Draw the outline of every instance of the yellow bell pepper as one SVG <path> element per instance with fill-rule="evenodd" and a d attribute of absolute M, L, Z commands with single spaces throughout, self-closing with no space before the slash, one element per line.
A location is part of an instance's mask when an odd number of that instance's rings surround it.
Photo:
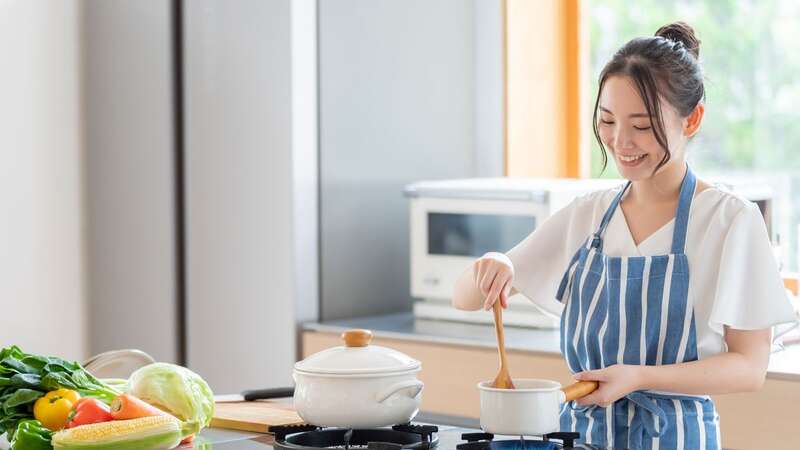
<path fill-rule="evenodd" d="M 54 391 L 49 392 L 35 402 L 33 410 L 35 419 L 40 421 L 44 427 L 52 431 L 57 431 L 66 427 L 68 421 L 68 417 L 74 405 L 80 398 L 80 394 L 72 390 L 62 388 Z"/>

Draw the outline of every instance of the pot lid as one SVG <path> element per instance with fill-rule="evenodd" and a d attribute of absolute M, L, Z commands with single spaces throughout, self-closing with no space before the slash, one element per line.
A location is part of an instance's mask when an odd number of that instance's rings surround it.
<path fill-rule="evenodd" d="M 327 349 L 314 354 L 295 364 L 295 370 L 302 372 L 320 374 L 381 374 L 407 371 L 417 369 L 421 366 L 420 362 L 398 351 L 388 348 L 374 345 L 370 345 L 372 334 L 370 330 L 348 330 L 341 334 L 345 345 Z"/>

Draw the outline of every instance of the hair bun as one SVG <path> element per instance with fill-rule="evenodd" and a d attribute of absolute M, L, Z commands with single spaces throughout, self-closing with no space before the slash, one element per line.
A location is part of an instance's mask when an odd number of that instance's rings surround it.
<path fill-rule="evenodd" d="M 659 36 L 673 41 L 682 43 L 687 50 L 699 59 L 700 41 L 695 34 L 694 30 L 691 26 L 684 22 L 678 21 L 663 26 L 656 31 L 655 36 Z"/>

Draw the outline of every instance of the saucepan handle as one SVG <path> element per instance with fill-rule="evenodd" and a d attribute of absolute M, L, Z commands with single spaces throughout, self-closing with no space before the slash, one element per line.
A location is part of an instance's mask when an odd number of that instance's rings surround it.
<path fill-rule="evenodd" d="M 580 398 L 590 394 L 598 388 L 598 381 L 579 381 L 560 389 L 564 394 L 563 402 L 566 402 Z"/>

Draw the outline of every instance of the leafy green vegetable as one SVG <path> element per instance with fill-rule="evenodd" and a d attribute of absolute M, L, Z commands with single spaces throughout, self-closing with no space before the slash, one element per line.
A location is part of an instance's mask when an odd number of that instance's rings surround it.
<path fill-rule="evenodd" d="M 0 350 L 0 435 L 7 433 L 10 441 L 14 437 L 20 421 L 33 418 L 32 408 L 36 400 L 48 392 L 56 389 L 65 388 L 77 391 L 83 396 L 95 397 L 108 404 L 121 392 L 103 383 L 87 372 L 76 362 L 70 362 L 60 358 L 27 354 L 14 345 Z"/>
<path fill-rule="evenodd" d="M 3 405 L 4 409 L 7 408 L 12 408 L 33 402 L 43 395 L 40 391 L 28 389 L 19 389 L 11 394 L 9 398 L 5 401 Z"/>
<path fill-rule="evenodd" d="M 11 442 L 12 450 L 53 450 L 51 442 L 52 438 L 52 434 L 48 429 L 44 428 L 40 422 L 36 420 L 25 420 L 20 421 L 13 441 Z"/>
<path fill-rule="evenodd" d="M 138 369 L 130 377 L 125 391 L 152 405 L 165 410 L 183 421 L 196 423 L 203 427 L 208 426 L 213 416 L 214 410 L 214 401 L 213 394 L 207 383 L 198 375 L 187 368 L 167 363 L 155 363 Z"/>

